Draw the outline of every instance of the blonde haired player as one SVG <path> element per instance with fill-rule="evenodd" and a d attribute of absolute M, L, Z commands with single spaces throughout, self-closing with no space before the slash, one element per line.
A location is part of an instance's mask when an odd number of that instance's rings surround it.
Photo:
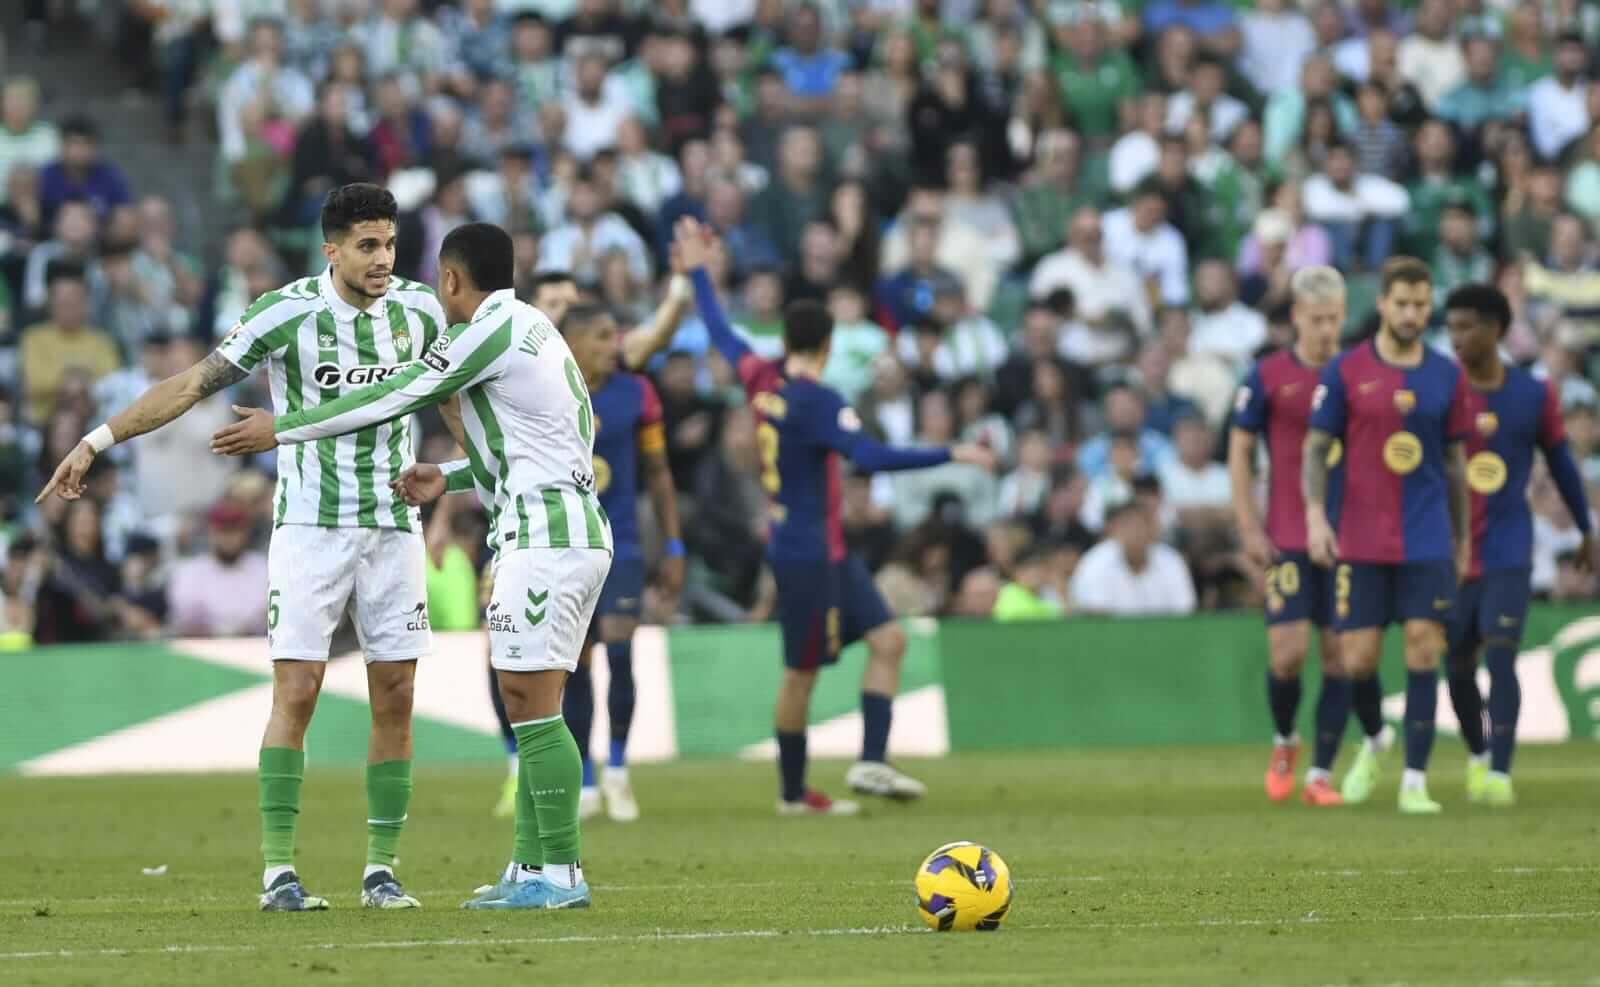
<path fill-rule="evenodd" d="M 1349 688 L 1330 621 L 1334 597 L 1331 571 L 1313 564 L 1308 554 L 1301 477 L 1301 457 L 1320 371 L 1337 355 L 1347 308 L 1343 275 L 1330 266 L 1303 268 L 1291 277 L 1295 344 L 1259 360 L 1237 393 L 1229 445 L 1229 459 L 1235 515 L 1246 555 L 1265 572 L 1265 601 L 1269 659 L 1266 688 L 1276 736 L 1265 780 L 1266 793 L 1272 801 L 1284 801 L 1293 794 L 1299 743 L 1295 725 L 1301 694 L 1301 673 L 1315 627 L 1319 635 L 1322 684 L 1316 710 L 1316 738 L 1312 765 L 1306 775 L 1301 799 L 1314 806 L 1342 805 L 1342 797 L 1331 787 L 1330 772 L 1349 713 Z M 1267 514 L 1264 524 L 1254 498 L 1253 471 L 1259 437 L 1264 437 L 1269 468 Z"/>

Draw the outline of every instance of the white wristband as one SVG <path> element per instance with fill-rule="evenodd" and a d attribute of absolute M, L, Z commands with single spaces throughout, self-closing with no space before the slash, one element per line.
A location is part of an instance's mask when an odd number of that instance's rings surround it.
<path fill-rule="evenodd" d="M 83 437 L 82 441 L 88 444 L 97 455 L 98 455 L 117 443 L 109 424 L 102 424 Z"/>
<path fill-rule="evenodd" d="M 682 274 L 674 274 L 669 282 L 668 296 L 670 300 L 681 303 L 687 302 L 693 299 L 693 286 L 689 278 Z"/>

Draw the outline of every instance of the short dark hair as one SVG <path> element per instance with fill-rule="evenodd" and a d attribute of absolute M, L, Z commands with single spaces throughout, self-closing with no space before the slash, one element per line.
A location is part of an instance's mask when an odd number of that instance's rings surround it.
<path fill-rule="evenodd" d="M 563 270 L 547 270 L 536 273 L 532 279 L 531 289 L 534 296 L 545 287 L 566 284 L 577 284 L 571 273 Z"/>
<path fill-rule="evenodd" d="M 561 334 L 565 337 L 576 331 L 586 328 L 601 319 L 614 314 L 609 307 L 602 304 L 587 302 L 581 302 L 570 307 L 563 317 L 558 328 Z"/>
<path fill-rule="evenodd" d="M 820 352 L 830 341 L 834 323 L 831 315 L 823 305 L 813 300 L 803 299 L 789 303 L 783 311 L 783 337 L 786 350 L 790 353 L 808 354 Z"/>
<path fill-rule="evenodd" d="M 1492 285 L 1481 283 L 1469 283 L 1458 287 L 1449 293 L 1445 303 L 1446 312 L 1454 310 L 1465 310 L 1487 319 L 1495 324 L 1499 336 L 1503 337 L 1508 330 L 1512 319 L 1512 309 L 1506 295 Z"/>
<path fill-rule="evenodd" d="M 1386 295 L 1391 287 L 1396 284 L 1432 284 L 1432 272 L 1428 265 L 1419 259 L 1409 256 L 1395 256 L 1385 262 L 1380 271 L 1379 296 Z"/>
<path fill-rule="evenodd" d="M 47 287 L 52 287 L 57 281 L 68 280 L 86 284 L 88 277 L 86 265 L 81 261 L 65 258 L 57 258 L 46 263 L 45 270 L 45 280 Z"/>
<path fill-rule="evenodd" d="M 493 224 L 477 222 L 458 226 L 445 236 L 439 252 L 441 264 L 448 259 L 460 265 L 478 290 L 488 292 L 513 288 L 515 267 L 514 246 L 511 236 L 502 228 Z"/>
<path fill-rule="evenodd" d="M 385 188 L 371 183 L 353 183 L 334 188 L 325 198 L 319 217 L 324 241 L 331 242 L 347 233 L 356 223 L 376 221 L 398 222 L 399 210 L 395 196 Z"/>
<path fill-rule="evenodd" d="M 80 138 L 98 142 L 100 138 L 100 131 L 96 123 L 86 115 L 74 115 L 64 120 L 60 126 L 60 134 L 63 139 Z"/>

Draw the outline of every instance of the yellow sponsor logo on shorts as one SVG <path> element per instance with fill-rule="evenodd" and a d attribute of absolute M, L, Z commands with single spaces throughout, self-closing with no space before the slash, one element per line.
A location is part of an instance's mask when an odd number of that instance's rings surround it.
<path fill-rule="evenodd" d="M 1499 492 L 1506 484 L 1509 469 L 1503 459 L 1494 452 L 1485 450 L 1473 455 L 1467 464 L 1467 478 L 1469 486 L 1476 493 L 1487 496 Z"/>
<path fill-rule="evenodd" d="M 1415 434 L 1405 431 L 1400 431 L 1391 435 L 1384 444 L 1382 454 L 1385 465 L 1395 474 L 1406 475 L 1412 472 L 1421 464 L 1423 453 L 1421 441 Z"/>

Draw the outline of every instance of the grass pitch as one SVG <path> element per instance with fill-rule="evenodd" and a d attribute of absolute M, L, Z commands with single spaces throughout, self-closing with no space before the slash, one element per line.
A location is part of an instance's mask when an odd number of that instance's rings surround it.
<path fill-rule="evenodd" d="M 1401 818 L 1392 807 L 1396 760 L 1374 805 L 1337 810 L 1266 804 L 1259 785 L 1267 748 L 955 757 L 910 768 L 930 782 L 931 798 L 915 806 L 872 804 L 866 818 L 781 820 L 772 815 L 774 772 L 769 765 L 697 762 L 634 770 L 644 820 L 626 827 L 599 821 L 585 829 L 585 854 L 596 907 L 577 913 L 466 913 L 455 906 L 506 860 L 511 824 L 488 817 L 500 776 L 498 769 L 420 768 L 398 872 L 426 906 L 418 913 L 367 913 L 357 903 L 366 807 L 359 773 L 313 770 L 305 782 L 298 868 L 310 888 L 334 901 L 327 914 L 263 915 L 256 911 L 258 819 L 251 776 L 0 779 L 0 984 L 499 984 L 749 983 L 952 984 L 1600 984 L 1600 792 L 1592 743 L 1520 752 L 1517 809 L 1497 812 L 1465 804 L 1459 746 L 1442 737 L 1431 788 L 1447 807 L 1441 818 Z M 956 838 L 985 842 L 1007 859 L 1018 882 L 1014 910 L 998 934 L 925 933 L 912 905 L 912 870 L 929 849 Z M 839 792 L 841 766 L 821 764 L 813 779 Z"/>

